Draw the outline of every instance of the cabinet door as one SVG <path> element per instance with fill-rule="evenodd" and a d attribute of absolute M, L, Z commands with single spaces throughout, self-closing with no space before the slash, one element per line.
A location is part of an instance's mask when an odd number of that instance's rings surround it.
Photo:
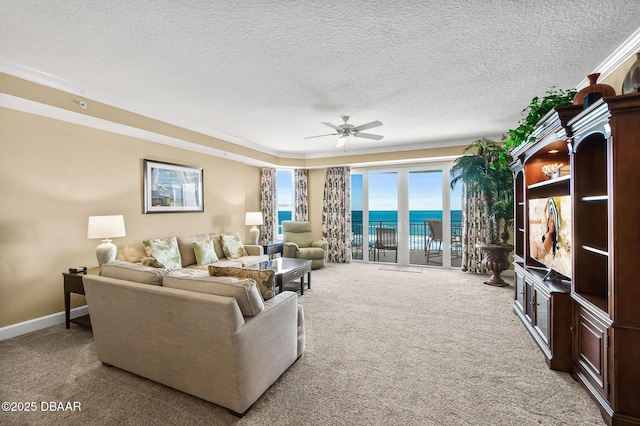
<path fill-rule="evenodd" d="M 517 273 L 515 275 L 516 278 L 515 283 L 516 284 L 515 289 L 516 294 L 515 295 L 515 301 L 520 310 L 524 312 L 525 300 L 525 279 L 523 274 Z"/>
<path fill-rule="evenodd" d="M 574 323 L 575 331 L 574 362 L 576 366 L 578 375 L 581 379 L 589 382 L 592 388 L 596 390 L 607 399 L 608 389 L 608 356 L 607 347 L 608 327 L 601 321 L 582 306 L 578 306 L 575 313 Z"/>
<path fill-rule="evenodd" d="M 524 292 L 525 315 L 530 322 L 534 321 L 533 320 L 533 304 L 534 306 L 533 297 L 533 283 L 525 279 L 525 294 Z"/>
<path fill-rule="evenodd" d="M 550 297 L 546 294 L 534 288 L 534 309 L 533 326 L 543 339 L 545 343 L 549 346 L 550 315 Z"/>

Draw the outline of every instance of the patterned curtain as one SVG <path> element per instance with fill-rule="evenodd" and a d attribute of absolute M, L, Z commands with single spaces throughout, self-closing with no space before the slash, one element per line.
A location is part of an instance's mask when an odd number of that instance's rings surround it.
<path fill-rule="evenodd" d="M 475 247 L 475 244 L 487 242 L 488 232 L 486 228 L 486 211 L 479 192 L 467 192 L 466 187 L 463 187 L 462 213 L 463 221 L 463 244 L 462 263 L 461 267 L 462 271 L 466 271 L 474 273 L 486 273 L 487 269 L 482 266 L 482 252 Z"/>
<path fill-rule="evenodd" d="M 322 236 L 329 244 L 328 261 L 339 263 L 347 263 L 351 262 L 351 220 L 350 171 L 349 167 L 336 167 L 326 169 L 326 176 L 324 192 L 324 202 L 322 220 Z"/>
<path fill-rule="evenodd" d="M 294 174 L 294 221 L 308 221 L 308 193 L 307 188 L 308 174 L 306 169 L 295 169 Z"/>
<path fill-rule="evenodd" d="M 276 186 L 276 169 L 270 168 L 261 168 L 261 209 L 263 217 L 263 223 L 261 233 L 261 239 L 270 241 L 275 239 L 277 235 L 277 209 Z"/>

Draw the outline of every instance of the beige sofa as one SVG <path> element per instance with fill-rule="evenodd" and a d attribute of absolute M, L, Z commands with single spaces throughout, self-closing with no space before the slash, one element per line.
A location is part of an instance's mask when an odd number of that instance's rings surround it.
<path fill-rule="evenodd" d="M 295 292 L 285 291 L 267 300 L 263 300 L 254 280 L 228 277 L 212 277 L 203 271 L 185 269 L 172 272 L 118 260 L 102 265 L 101 276 L 86 275 L 83 280 L 98 357 L 105 364 L 120 368 L 227 408 L 234 414 L 243 415 L 252 405 L 303 353 L 305 336 L 303 311 Z"/>
<path fill-rule="evenodd" d="M 207 269 L 208 265 L 201 266 L 197 265 L 196 258 L 193 248 L 193 242 L 211 239 L 214 243 L 214 249 L 219 260 L 213 265 L 227 267 L 242 267 L 251 266 L 263 261 L 268 260 L 268 255 L 263 254 L 263 247 L 259 245 L 249 245 L 245 244 L 244 247 L 248 255 L 233 259 L 227 259 L 223 250 L 220 234 L 201 234 L 199 235 L 181 237 L 177 237 L 178 247 L 180 252 L 182 268 Z M 133 242 L 125 245 L 118 250 L 117 259 L 136 263 L 140 262 L 146 255 L 145 248 L 142 242 Z"/>

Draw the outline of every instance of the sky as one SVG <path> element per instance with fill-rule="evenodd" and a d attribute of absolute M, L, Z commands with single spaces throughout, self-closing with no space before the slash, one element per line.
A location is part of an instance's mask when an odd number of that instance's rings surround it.
<path fill-rule="evenodd" d="M 410 172 L 408 189 L 409 193 L 409 210 L 442 210 L 442 183 L 443 175 L 441 171 L 431 171 L 429 172 Z M 398 173 L 369 173 L 369 210 L 397 210 L 398 198 Z M 362 175 L 352 175 L 352 210 L 362 210 L 363 195 L 362 190 Z M 451 210 L 461 210 L 461 200 L 462 188 L 459 184 L 451 193 Z"/>
<path fill-rule="evenodd" d="M 419 210 L 442 210 L 442 182 L 443 174 L 439 171 L 431 172 L 409 172 L 409 207 L 410 211 Z M 369 173 L 369 210 L 397 210 L 398 177 L 397 173 Z M 288 170 L 278 170 L 276 189 L 278 194 L 293 194 L 292 171 Z M 352 210 L 362 210 L 362 175 L 352 175 L 352 186 L 351 190 L 352 200 Z M 462 186 L 458 184 L 451 194 L 451 210 L 461 210 L 461 202 Z M 288 205 L 293 200 L 285 200 L 279 197 L 278 202 L 280 206 Z"/>

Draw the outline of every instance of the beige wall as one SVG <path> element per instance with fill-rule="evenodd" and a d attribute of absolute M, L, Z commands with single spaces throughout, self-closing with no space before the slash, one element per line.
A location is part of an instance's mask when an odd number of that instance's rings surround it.
<path fill-rule="evenodd" d="M 88 216 L 93 215 L 124 214 L 127 236 L 113 240 L 116 245 L 147 238 L 221 231 L 238 231 L 243 238 L 248 238 L 248 228 L 244 224 L 245 210 L 259 210 L 259 169 L 232 161 L 8 109 L 0 108 L 0 193 L 2 197 L 0 220 L 0 327 L 63 311 L 62 272 L 73 266 L 96 266 L 95 249 L 99 241 L 86 239 Z M 143 214 L 142 188 L 143 158 L 204 167 L 204 213 Z M 72 295 L 73 306 L 85 304 L 82 296 Z"/>

